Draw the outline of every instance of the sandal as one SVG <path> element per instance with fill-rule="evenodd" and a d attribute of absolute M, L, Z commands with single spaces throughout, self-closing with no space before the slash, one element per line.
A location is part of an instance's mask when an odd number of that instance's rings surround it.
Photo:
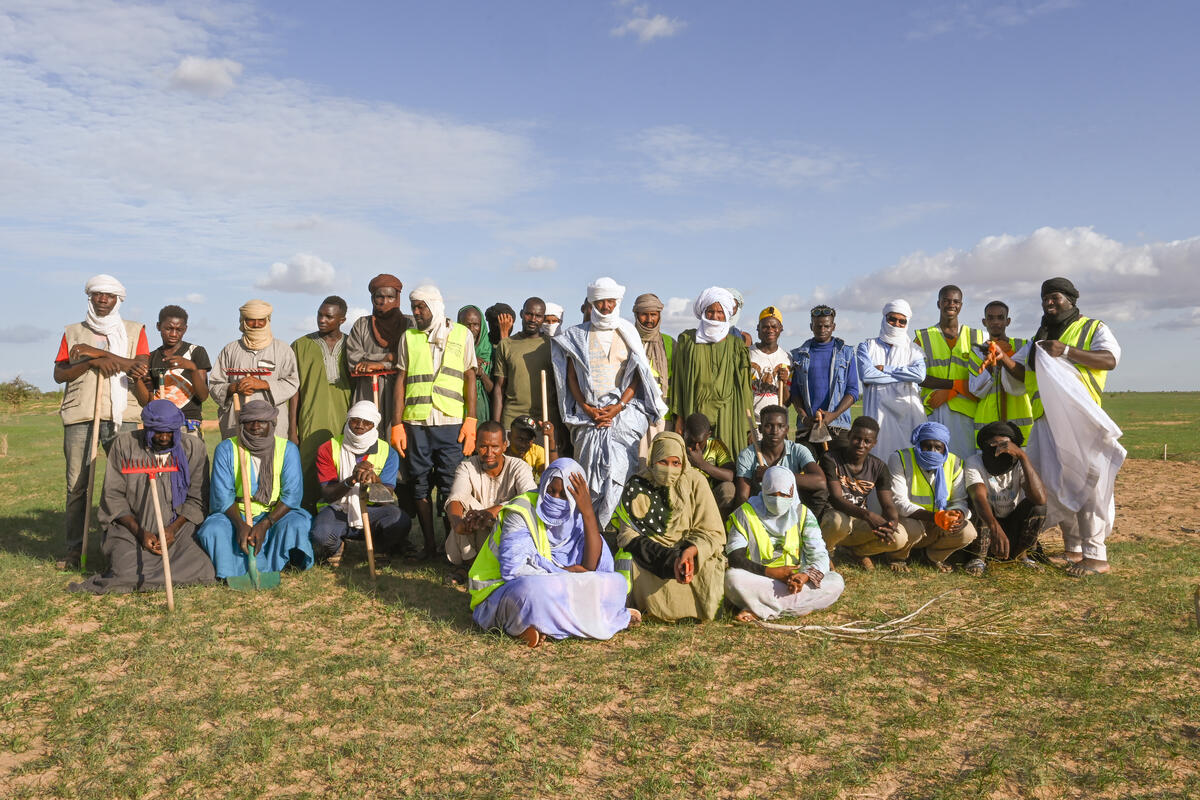
<path fill-rule="evenodd" d="M 542 645 L 547 637 L 539 631 L 534 626 L 529 626 L 517 637 L 531 649 L 536 648 Z"/>
<path fill-rule="evenodd" d="M 898 574 L 905 573 L 909 573 L 911 570 L 906 560 L 890 560 L 888 564 L 891 571 Z"/>
<path fill-rule="evenodd" d="M 975 558 L 964 564 L 964 571 L 969 575 L 981 577 L 986 573 L 987 565 L 985 561 L 981 558 Z"/>
<path fill-rule="evenodd" d="M 1028 555 L 1025 555 L 1017 560 L 1017 563 L 1035 572 L 1044 572 L 1044 566 Z"/>
<path fill-rule="evenodd" d="M 629 608 L 628 611 L 630 616 L 630 620 L 628 626 L 630 628 L 641 624 L 643 618 L 641 612 L 635 608 Z"/>

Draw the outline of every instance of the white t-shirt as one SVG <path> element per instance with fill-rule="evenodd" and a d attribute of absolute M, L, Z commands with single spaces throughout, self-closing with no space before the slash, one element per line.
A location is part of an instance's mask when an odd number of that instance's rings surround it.
<path fill-rule="evenodd" d="M 965 480 L 968 487 L 979 484 L 985 485 L 989 502 L 992 507 L 993 513 L 997 518 L 1007 517 L 1024 498 L 1024 477 L 1022 464 L 1018 462 L 1012 470 L 1003 475 L 992 475 L 985 469 L 980 453 L 967 458 L 964 464 Z"/>
<path fill-rule="evenodd" d="M 778 347 L 774 353 L 769 354 L 761 351 L 756 344 L 750 351 L 754 416 L 757 422 L 761 410 L 767 406 L 779 404 L 779 388 L 782 379 L 775 375 L 775 370 L 781 365 L 791 367 L 790 357 L 784 348 Z"/>

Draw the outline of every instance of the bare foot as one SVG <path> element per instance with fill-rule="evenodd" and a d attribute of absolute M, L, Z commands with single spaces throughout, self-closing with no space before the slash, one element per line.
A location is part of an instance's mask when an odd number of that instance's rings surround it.
<path fill-rule="evenodd" d="M 530 648 L 537 648 L 544 642 L 546 637 L 534 627 L 530 626 L 523 631 L 518 638 L 526 644 Z"/>
<path fill-rule="evenodd" d="M 639 625 L 642 621 L 642 614 L 637 608 L 629 608 L 628 610 L 630 617 L 629 625 L 626 627 L 633 627 Z"/>
<path fill-rule="evenodd" d="M 748 623 L 755 622 L 759 620 L 757 616 L 748 610 L 743 610 L 734 616 L 734 620 L 736 621 Z"/>
<path fill-rule="evenodd" d="M 943 561 L 934 561 L 930 560 L 929 563 L 936 571 L 942 574 L 952 573 L 953 567 Z"/>
<path fill-rule="evenodd" d="M 909 573 L 910 569 L 906 561 L 900 560 L 888 561 L 889 568 L 894 573 Z"/>
<path fill-rule="evenodd" d="M 868 556 L 864 556 L 859 559 L 859 565 L 863 570 L 868 572 L 873 571 L 874 565 L 870 557 Z"/>
<path fill-rule="evenodd" d="M 1087 559 L 1085 558 L 1073 563 L 1066 568 L 1066 575 L 1073 577 L 1080 578 L 1092 575 L 1108 573 L 1111 569 L 1108 562 L 1094 559 Z"/>

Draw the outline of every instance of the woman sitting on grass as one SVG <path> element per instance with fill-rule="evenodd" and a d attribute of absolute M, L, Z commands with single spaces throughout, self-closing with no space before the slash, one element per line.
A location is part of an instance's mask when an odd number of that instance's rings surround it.
<path fill-rule="evenodd" d="M 498 523 L 470 569 L 471 604 L 474 620 L 484 629 L 498 628 L 536 648 L 548 638 L 562 639 L 570 636 L 605 639 L 641 620 L 639 612 L 625 608 L 627 589 L 624 577 L 614 572 L 614 560 L 600 533 L 585 476 L 579 464 L 568 457 L 554 460 L 543 474 L 538 489 L 519 496 L 500 510 Z"/>
<path fill-rule="evenodd" d="M 830 562 L 819 525 L 815 517 L 799 499 L 794 473 L 784 466 L 772 466 L 764 472 L 761 492 L 738 508 L 727 520 L 728 540 L 726 547 L 729 566 L 725 574 L 726 597 L 741 610 L 735 618 L 746 622 L 783 616 L 800 616 L 829 607 L 839 598 L 844 588 L 844 581 L 838 573 L 830 571 Z"/>

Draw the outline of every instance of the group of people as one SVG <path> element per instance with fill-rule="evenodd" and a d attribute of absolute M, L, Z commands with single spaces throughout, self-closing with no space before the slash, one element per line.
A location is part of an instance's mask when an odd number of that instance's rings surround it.
<path fill-rule="evenodd" d="M 809 313 L 810 338 L 789 353 L 779 346 L 785 318 L 776 305 L 761 310 L 754 333 L 737 328 L 743 302 L 735 290 L 710 286 L 694 300 L 695 326 L 672 338 L 661 330 L 664 305 L 654 293 L 635 298 L 632 321 L 621 314 L 626 289 L 607 277 L 589 284 L 578 324 L 568 326 L 563 306 L 530 296 L 520 307 L 466 305 L 451 319 L 436 286 L 410 290 L 405 314 L 400 279 L 384 273 L 368 283 L 373 309 L 343 333 L 348 303 L 333 295 L 318 305 L 315 331 L 287 345 L 271 334 L 271 304 L 253 299 L 240 307 L 240 333 L 212 362 L 204 348 L 186 341 L 188 314 L 173 304 L 158 313 L 162 345 L 150 351 L 144 326 L 120 317 L 125 288 L 108 274 L 88 280 L 86 319 L 67 328 L 55 363 L 55 380 L 66 384 L 62 404 L 67 481 L 65 568 L 79 568 L 87 513 L 87 468 L 96 441 L 109 453 L 98 515 L 109 569 L 69 588 L 100 593 L 162 587 L 162 541 L 167 545 L 174 583 L 200 583 L 340 562 L 346 542 L 369 531 L 379 552 L 417 560 L 446 557 L 448 582 L 469 590 L 474 620 L 537 645 L 549 637 L 608 638 L 647 615 L 663 621 L 713 618 L 725 598 L 741 621 L 805 614 L 833 605 L 845 587 L 829 555 L 869 571 L 880 560 L 900 572 L 918 555 L 937 571 L 983 575 L 996 559 L 1039 568 L 1039 534 L 1048 523 L 1061 526 L 1071 576 L 1108 572 L 1105 540 L 1113 524 L 1113 480 L 1125 454 L 1100 406 L 1105 377 L 1121 356 L 1109 327 L 1080 313 L 1072 282 L 1057 277 L 1042 284 L 1042 324 L 1030 340 L 1008 337 L 1009 307 L 996 299 L 985 305 L 981 329 L 961 323 L 962 291 L 949 285 L 937 293 L 938 324 L 914 331 L 910 304 L 898 299 L 883 307 L 879 335 L 853 347 L 836 336 L 836 309 L 820 304 Z M 213 397 L 222 438 L 209 459 L 202 437 L 202 401 Z M 421 530 L 420 547 L 409 541 L 413 518 Z M 132 470 L 136 463 L 158 464 L 159 471 Z"/>

